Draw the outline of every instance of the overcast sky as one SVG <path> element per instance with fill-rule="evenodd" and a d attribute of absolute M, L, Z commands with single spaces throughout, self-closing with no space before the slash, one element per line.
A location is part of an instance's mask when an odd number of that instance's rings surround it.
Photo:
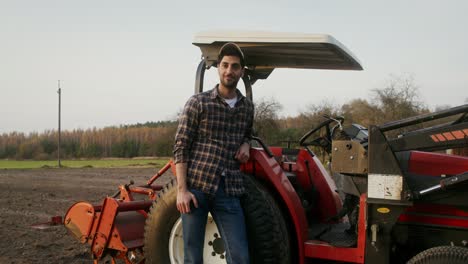
<path fill-rule="evenodd" d="M 462 105 L 468 96 L 468 1 L 330 1 L 277 1 L 273 0 L 227 1 L 193 1 L 47 0 L 0 0 L 0 133 L 15 131 L 30 132 L 57 128 L 57 80 L 62 80 L 62 127 L 66 129 L 87 128 L 173 119 L 193 91 L 196 66 L 200 60 L 200 50 L 191 44 L 196 32 L 208 30 L 255 30 L 306 33 L 326 33 L 332 35 L 356 55 L 364 66 L 364 71 L 282 70 L 275 70 L 267 81 L 258 81 L 254 88 L 254 98 L 273 97 L 284 106 L 283 115 L 294 115 L 312 104 L 317 104 L 325 100 L 339 105 L 355 98 L 369 98 L 372 89 L 381 88 L 392 75 L 412 75 L 419 88 L 422 101 L 432 108 L 439 105 Z M 216 84 L 215 71 L 207 72 L 208 86 Z"/>

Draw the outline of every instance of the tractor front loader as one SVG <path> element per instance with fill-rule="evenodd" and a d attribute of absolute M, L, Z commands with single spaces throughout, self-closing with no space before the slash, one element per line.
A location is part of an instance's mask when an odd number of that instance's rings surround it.
<path fill-rule="evenodd" d="M 467 239 L 468 235 L 468 157 L 444 154 L 449 149 L 468 147 L 468 104 L 458 107 L 392 122 L 379 126 L 370 126 L 368 139 L 359 143 L 352 140 L 338 140 L 332 142 L 332 170 L 352 179 L 365 177 L 367 185 L 361 197 L 367 200 L 365 206 L 360 208 L 359 228 L 366 228 L 365 263 L 439 263 L 467 263 L 468 259 Z M 415 128 L 425 123 L 451 117 L 451 122 L 424 128 Z M 395 130 L 407 130 L 402 132 L 391 135 Z M 365 219 L 361 217 L 365 211 Z M 438 252 L 433 256 L 432 251 Z M 423 251 L 429 249 L 429 253 Z"/>
<path fill-rule="evenodd" d="M 468 104 L 450 109 L 397 121 L 367 129 L 357 124 L 345 126 L 343 117 L 324 117 L 324 121 L 300 138 L 298 148 L 268 146 L 259 138 L 253 137 L 249 161 L 240 166 L 247 192 L 241 199 L 247 226 L 249 251 L 252 263 L 304 264 L 309 263 L 418 263 L 434 264 L 441 263 L 468 263 L 468 157 L 445 154 L 446 149 L 468 147 Z M 92 258 L 96 264 L 109 257 L 113 263 L 183 263 L 183 236 L 180 215 L 175 206 L 177 193 L 175 178 L 165 185 L 154 184 L 156 179 L 171 168 L 175 176 L 174 164 L 170 162 L 144 184 L 138 187 L 133 183 L 121 185 L 117 193 L 104 199 L 103 204 L 95 205 L 81 201 L 71 207 L 64 218 L 64 224 L 80 242 L 89 244 Z M 201 49 L 202 59 L 196 71 L 195 93 L 203 92 L 205 70 L 215 67 L 219 48 L 227 42 L 236 42 L 243 50 L 247 63 L 243 80 L 247 97 L 252 100 L 252 86 L 256 81 L 267 79 L 275 68 L 289 68 L 343 70 L 362 70 L 360 63 L 344 46 L 331 36 L 322 35 L 257 32 L 203 32 L 195 37 L 194 44 Z M 204 245 L 204 263 L 226 263 L 224 244 L 213 218 L 208 216 Z M 320 148 L 331 156 L 331 172 L 346 181 L 343 191 L 350 194 L 354 203 L 342 202 L 333 178 L 314 152 L 314 148 Z M 445 124 L 429 125 L 441 119 L 447 120 Z"/>

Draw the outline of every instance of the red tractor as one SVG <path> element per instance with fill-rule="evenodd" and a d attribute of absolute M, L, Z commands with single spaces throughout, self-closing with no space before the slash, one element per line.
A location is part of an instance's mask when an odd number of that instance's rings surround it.
<path fill-rule="evenodd" d="M 247 192 L 242 201 L 247 224 L 251 263 L 468 263 L 468 158 L 435 151 L 468 146 L 468 104 L 450 109 L 397 121 L 367 129 L 356 124 L 343 128 L 343 117 L 324 117 L 324 121 L 304 135 L 299 141 L 300 148 L 269 147 L 259 138 L 252 138 L 258 147 L 252 147 L 249 161 L 240 167 L 244 173 Z M 85 202 L 76 203 L 69 209 L 64 219 L 64 225 L 82 242 L 90 245 L 94 262 L 99 263 L 107 256 L 114 263 L 183 263 L 182 227 L 179 213 L 175 207 L 176 197 L 175 178 L 165 186 L 153 184 L 158 177 L 175 166 L 170 162 L 145 184 L 137 187 L 133 183 L 122 185 L 114 196 L 105 198 L 103 204 L 95 205 Z M 252 100 L 252 86 L 258 79 L 266 79 L 275 68 L 362 70 L 360 63 L 342 44 L 329 35 L 277 34 L 261 32 L 244 33 L 240 32 L 227 33 L 207 32 L 196 36 L 194 44 L 201 49 L 202 59 L 197 70 L 195 92 L 203 92 L 204 71 L 216 65 L 218 49 L 226 42 L 236 42 L 244 50 L 247 66 L 243 79 L 247 96 Z M 206 230 L 204 257 L 205 263 L 225 263 L 224 246 L 214 221 L 209 216 Z M 332 177 L 314 153 L 312 146 L 321 148 L 331 156 L 331 172 L 343 178 L 349 197 L 354 197 L 355 203 L 343 204 Z M 409 127 L 442 118 L 451 119 L 448 123 L 425 128 L 408 129 Z M 406 133 L 394 133 L 404 127 Z"/>

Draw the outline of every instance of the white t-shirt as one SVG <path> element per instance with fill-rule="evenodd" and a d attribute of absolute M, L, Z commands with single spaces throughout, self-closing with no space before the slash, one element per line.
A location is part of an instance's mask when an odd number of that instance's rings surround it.
<path fill-rule="evenodd" d="M 237 102 L 237 96 L 231 99 L 222 98 L 226 101 L 225 102 L 231 107 L 229 108 L 234 108 L 234 107 Z"/>

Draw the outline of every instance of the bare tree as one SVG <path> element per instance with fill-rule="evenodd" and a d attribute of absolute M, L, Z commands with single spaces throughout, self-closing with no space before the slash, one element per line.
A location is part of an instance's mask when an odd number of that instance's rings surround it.
<path fill-rule="evenodd" d="M 277 133 L 279 129 L 278 118 L 279 112 L 282 108 L 282 106 L 279 102 L 272 98 L 261 98 L 255 102 L 254 129 L 257 135 L 267 140 L 272 139 L 272 136 Z"/>
<path fill-rule="evenodd" d="M 340 109 L 336 105 L 329 101 L 324 100 L 317 104 L 312 104 L 307 107 L 306 111 L 301 112 L 299 116 L 301 120 L 302 125 L 303 129 L 308 130 L 317 125 L 324 120 L 323 116 L 325 115 L 332 116 L 336 116 L 341 114 Z"/>
<path fill-rule="evenodd" d="M 373 89 L 372 103 L 380 109 L 379 114 L 376 121 L 382 123 L 405 118 L 426 112 L 428 111 L 426 106 L 422 102 L 418 100 L 419 96 L 419 91 L 412 75 L 397 76 L 391 75 L 390 79 L 384 87 L 380 89 Z"/>
<path fill-rule="evenodd" d="M 367 100 L 363 99 L 354 99 L 348 103 L 344 104 L 341 109 L 342 113 L 345 118 L 345 122 L 348 124 L 353 123 L 357 123 L 366 127 L 378 123 L 378 116 L 382 115 L 381 109 L 374 105 L 371 105 Z"/>

